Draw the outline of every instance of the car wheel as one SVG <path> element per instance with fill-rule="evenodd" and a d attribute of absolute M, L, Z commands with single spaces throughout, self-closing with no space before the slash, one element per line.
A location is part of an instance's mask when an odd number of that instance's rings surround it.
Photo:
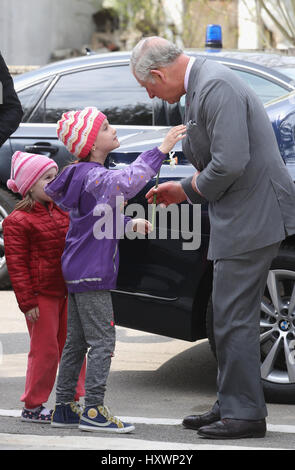
<path fill-rule="evenodd" d="M 262 301 L 261 310 L 260 328 L 261 332 L 260 336 L 261 352 L 261 374 L 265 393 L 265 397 L 268 402 L 273 402 L 295 404 L 295 251 L 294 247 L 284 246 L 280 250 L 278 255 L 273 262 L 269 273 L 264 297 Z"/>
<path fill-rule="evenodd" d="M 4 249 L 3 231 L 2 227 L 2 223 L 4 219 L 14 208 L 17 201 L 19 200 L 17 196 L 10 193 L 6 190 L 0 187 L 0 289 L 5 289 L 10 287 L 11 285 L 6 264 Z"/>
<path fill-rule="evenodd" d="M 294 247 L 286 246 L 281 247 L 278 255 L 273 262 L 268 277 L 267 283 L 261 305 L 260 329 L 261 371 L 262 382 L 266 401 L 276 403 L 295 404 L 295 251 Z M 208 303 L 206 318 L 206 325 L 208 338 L 211 349 L 216 358 L 216 348 L 214 339 L 213 322 L 213 310 L 211 299 Z"/>

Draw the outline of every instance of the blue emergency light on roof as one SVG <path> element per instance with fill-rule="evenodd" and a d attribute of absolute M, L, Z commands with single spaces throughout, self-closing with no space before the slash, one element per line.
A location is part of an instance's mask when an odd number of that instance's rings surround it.
<path fill-rule="evenodd" d="M 214 24 L 208 24 L 206 30 L 206 42 L 205 47 L 222 48 L 222 30 L 220 25 Z"/>

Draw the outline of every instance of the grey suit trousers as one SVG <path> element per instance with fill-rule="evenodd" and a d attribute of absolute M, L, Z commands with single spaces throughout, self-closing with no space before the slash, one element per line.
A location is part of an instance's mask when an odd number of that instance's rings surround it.
<path fill-rule="evenodd" d="M 218 375 L 217 379 L 218 393 L 218 402 L 220 410 L 221 418 L 226 418 L 250 420 L 259 420 L 267 416 L 267 411 L 265 403 L 261 380 L 260 365 L 259 323 L 260 319 L 260 306 L 266 283 L 269 269 L 273 259 L 277 254 L 280 243 L 276 243 L 266 247 L 224 259 L 214 260 L 213 289 L 214 333 L 218 365 Z"/>

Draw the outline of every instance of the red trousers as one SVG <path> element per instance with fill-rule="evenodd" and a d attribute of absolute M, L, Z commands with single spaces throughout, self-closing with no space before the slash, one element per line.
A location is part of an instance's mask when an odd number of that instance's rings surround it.
<path fill-rule="evenodd" d="M 37 321 L 33 323 L 27 320 L 27 324 L 30 337 L 30 350 L 28 356 L 25 391 L 21 398 L 25 403 L 25 408 L 34 408 L 42 404 L 47 402 L 55 382 L 57 370 L 61 357 L 66 338 L 67 326 L 67 298 L 50 297 L 38 295 L 39 317 Z M 78 401 L 80 397 L 85 395 L 85 391 L 84 387 L 86 367 L 86 360 L 84 360 L 77 385 L 75 399 Z"/>

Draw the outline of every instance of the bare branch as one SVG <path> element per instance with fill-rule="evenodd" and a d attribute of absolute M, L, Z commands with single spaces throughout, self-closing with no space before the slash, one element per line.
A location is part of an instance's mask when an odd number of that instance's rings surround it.
<path fill-rule="evenodd" d="M 255 9 L 255 14 L 251 9 L 247 1 L 248 0 L 242 0 L 243 3 L 245 7 L 246 7 L 251 18 L 251 21 L 255 23 L 257 22 L 258 8 Z M 272 45 L 270 43 L 263 30 L 263 28 L 259 28 L 259 34 L 262 40 L 266 46 L 270 49 L 272 49 Z M 261 20 L 261 15 L 260 18 Z"/>
<path fill-rule="evenodd" d="M 295 43 L 295 39 L 293 35 L 292 37 L 287 30 L 283 26 L 272 13 L 266 4 L 264 0 L 258 0 L 261 6 L 266 12 L 280 31 L 284 36 L 286 38 L 293 44 Z"/>
<path fill-rule="evenodd" d="M 283 6 L 286 13 L 286 16 L 288 16 L 289 21 L 291 25 L 291 30 L 293 34 L 295 30 L 295 1 L 293 0 L 289 0 L 290 7 L 291 5 L 290 11 L 288 11 L 284 1 L 282 3 L 282 8 Z"/>
<path fill-rule="evenodd" d="M 285 9 L 285 5 L 282 5 L 281 1 L 280 0 L 276 0 L 277 5 L 278 9 L 281 13 L 283 18 L 286 23 L 286 24 L 289 29 L 289 32 L 292 36 L 294 30 L 290 22 L 291 20 L 291 16 L 287 14 Z"/>

